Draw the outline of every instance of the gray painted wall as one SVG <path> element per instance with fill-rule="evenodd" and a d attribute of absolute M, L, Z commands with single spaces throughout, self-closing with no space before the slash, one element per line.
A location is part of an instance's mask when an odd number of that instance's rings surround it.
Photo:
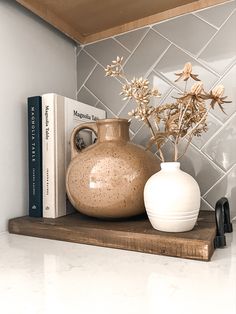
<path fill-rule="evenodd" d="M 0 220 L 0 232 L 6 230 L 8 218 L 19 216 L 27 214 L 28 195 L 27 148 L 27 121 L 26 98 L 31 95 L 38 95 L 48 92 L 55 92 L 75 99 L 76 91 L 76 61 L 75 44 L 63 35 L 23 8 L 14 1 L 8 1 L 0 0 L 0 102 L 1 106 L 0 123 L 0 197 L 1 201 Z"/>
<path fill-rule="evenodd" d="M 181 161 L 181 168 L 194 176 L 200 185 L 202 197 L 202 209 L 213 209 L 216 201 L 222 196 L 226 195 L 230 200 L 232 216 L 236 218 L 236 39 L 235 35 L 236 23 L 236 2 L 232 1 L 224 4 L 181 16 L 170 20 L 94 43 L 78 47 L 77 58 L 77 99 L 100 108 L 105 108 L 109 117 L 128 117 L 127 113 L 135 106 L 132 102 L 123 103 L 119 94 L 121 87 L 120 82 L 116 79 L 104 77 L 104 69 L 117 55 L 125 57 L 125 72 L 131 76 L 141 76 L 148 77 L 150 81 L 154 83 L 162 93 L 161 103 L 169 101 L 173 95 L 183 88 L 183 84 L 173 84 L 175 77 L 172 73 L 180 71 L 184 63 L 188 61 L 192 62 L 195 72 L 199 74 L 204 83 L 207 91 L 221 82 L 225 87 L 226 93 L 234 103 L 225 105 L 226 116 L 219 110 L 212 111 L 209 115 L 209 131 L 200 138 L 193 141 L 186 155 Z M 131 124 L 131 137 L 134 142 L 144 145 L 149 137 L 149 130 L 136 121 Z M 165 149 L 168 155 L 169 150 L 167 143 Z"/>

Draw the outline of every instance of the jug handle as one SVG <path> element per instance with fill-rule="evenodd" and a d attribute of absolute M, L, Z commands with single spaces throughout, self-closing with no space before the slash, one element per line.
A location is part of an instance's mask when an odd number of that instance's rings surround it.
<path fill-rule="evenodd" d="M 98 132 L 96 122 L 93 122 L 89 123 L 83 123 L 74 128 L 72 132 L 70 140 L 71 146 L 71 159 L 72 159 L 80 153 L 83 151 L 81 150 L 79 150 L 76 145 L 76 136 L 78 133 L 80 131 L 84 129 L 88 129 L 94 132 L 96 136 L 98 136 L 97 134 Z"/>

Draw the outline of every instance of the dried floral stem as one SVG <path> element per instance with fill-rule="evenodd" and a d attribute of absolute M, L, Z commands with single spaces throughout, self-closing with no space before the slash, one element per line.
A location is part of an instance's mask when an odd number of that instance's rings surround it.
<path fill-rule="evenodd" d="M 192 138 L 191 133 L 192 135 L 195 129 L 197 129 L 197 128 L 206 118 L 211 108 L 209 108 L 199 122 L 191 129 L 187 132 L 185 136 L 180 139 L 183 140 L 184 140 L 186 137 L 191 136 L 191 140 Z"/>
<path fill-rule="evenodd" d="M 152 137 L 155 137 L 155 133 L 151 124 L 148 118 L 147 118 L 144 120 L 145 122 L 148 126 L 152 135 Z M 160 157 L 163 163 L 165 161 L 163 153 L 161 148 L 159 148 L 159 151 Z"/>
<path fill-rule="evenodd" d="M 178 159 L 178 144 L 176 140 L 175 139 L 174 147 L 175 145 L 174 152 L 174 161 L 177 161 Z"/>
<path fill-rule="evenodd" d="M 202 133 L 207 131 L 207 116 L 210 109 L 214 109 L 217 104 L 224 113 L 223 103 L 231 102 L 225 100 L 223 85 L 218 85 L 208 93 L 204 92 L 203 84 L 198 77 L 198 75 L 192 73 L 192 66 L 190 62 L 186 63 L 182 72 L 176 74 L 178 77 L 176 82 L 182 79 L 185 83 L 184 92 L 172 103 L 162 104 L 154 108 L 150 103 L 152 97 L 160 97 L 159 90 L 149 87 L 149 80 L 142 78 L 133 78 L 130 82 L 127 78 L 122 65 L 123 57 L 117 57 L 105 70 L 106 76 L 119 77 L 125 82 L 122 85 L 122 92 L 119 94 L 124 95 L 123 100 L 135 100 L 136 104 L 136 108 L 129 112 L 130 116 L 139 120 L 146 124 L 150 130 L 151 136 L 148 144 L 148 148 L 155 144 L 159 152 L 162 162 L 166 161 L 162 149 L 169 137 L 174 143 L 174 152 L 173 157 L 174 161 L 179 160 L 186 152 L 192 140 L 193 136 L 201 136 Z M 182 154 L 179 157 L 179 144 L 187 137 L 187 144 Z M 187 91 L 187 83 L 190 78 L 197 81 L 191 88 L 190 91 Z M 210 104 L 208 110 L 206 104 L 206 100 L 210 100 Z"/>

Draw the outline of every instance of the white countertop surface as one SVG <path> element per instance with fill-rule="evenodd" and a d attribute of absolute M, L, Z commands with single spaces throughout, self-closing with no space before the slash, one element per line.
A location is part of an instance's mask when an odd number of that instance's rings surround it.
<path fill-rule="evenodd" d="M 14 235 L 6 233 L 0 234 L 0 314 L 37 314 L 41 313 L 60 314 L 109 314 L 155 314 L 159 313 L 170 314 L 206 314 L 236 314 L 236 231 L 232 234 L 227 234 L 227 247 L 223 249 L 217 249 L 212 258 L 211 262 L 204 262 L 106 248 Z"/>

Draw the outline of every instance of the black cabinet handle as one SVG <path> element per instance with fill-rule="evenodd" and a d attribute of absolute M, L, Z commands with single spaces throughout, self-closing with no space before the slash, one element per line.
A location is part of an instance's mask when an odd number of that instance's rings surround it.
<path fill-rule="evenodd" d="M 224 234 L 232 232 L 233 230 L 232 224 L 230 220 L 230 209 L 228 200 L 226 197 L 222 197 L 222 198 L 218 200 L 215 206 L 215 210 L 216 230 L 217 228 L 216 236 L 214 242 L 215 248 L 221 248 L 225 246 L 226 244 L 226 239 Z"/>

